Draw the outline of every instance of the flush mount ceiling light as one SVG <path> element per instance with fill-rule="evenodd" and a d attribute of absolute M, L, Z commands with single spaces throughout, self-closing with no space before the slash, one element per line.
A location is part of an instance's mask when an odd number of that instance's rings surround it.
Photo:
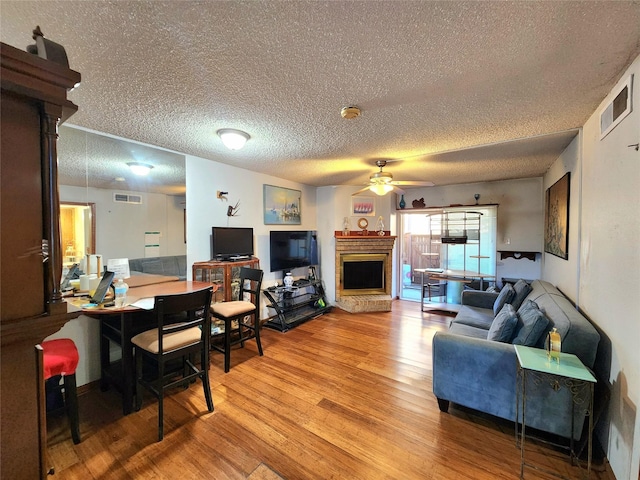
<path fill-rule="evenodd" d="M 145 176 L 149 174 L 149 173 L 153 167 L 153 166 L 148 164 L 136 162 L 130 162 L 132 163 L 127 163 L 127 164 L 130 168 L 134 174 L 141 176 Z"/>
<path fill-rule="evenodd" d="M 231 129 L 221 129 L 216 132 L 226 147 L 231 150 L 237 150 L 241 149 L 250 138 L 249 134 L 239 130 Z"/>

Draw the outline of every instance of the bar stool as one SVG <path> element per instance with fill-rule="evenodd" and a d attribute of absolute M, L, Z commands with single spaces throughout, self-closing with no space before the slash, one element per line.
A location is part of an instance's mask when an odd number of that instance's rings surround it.
<path fill-rule="evenodd" d="M 79 361 L 79 355 L 75 343 L 70 339 L 55 339 L 40 343 L 43 351 L 43 368 L 45 381 L 55 376 L 62 376 L 63 381 L 62 385 L 56 388 L 64 389 L 65 395 L 65 409 L 69 420 L 72 437 L 74 444 L 79 444 L 81 441 L 79 429 L 79 422 L 77 392 L 75 372 Z"/>

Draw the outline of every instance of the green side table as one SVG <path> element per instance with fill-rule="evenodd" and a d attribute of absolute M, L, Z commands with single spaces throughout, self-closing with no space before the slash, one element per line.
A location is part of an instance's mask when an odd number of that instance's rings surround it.
<path fill-rule="evenodd" d="M 574 441 L 574 407 L 580 403 L 584 390 L 588 388 L 588 395 L 589 403 L 585 414 L 589 417 L 588 440 L 587 479 L 590 475 L 592 450 L 594 386 L 597 381 L 591 372 L 580 360 L 576 355 L 564 353 L 558 353 L 558 360 L 549 357 L 546 350 L 518 345 L 514 345 L 518 363 L 517 377 L 516 381 L 520 383 L 516 389 L 516 420 L 515 424 L 516 444 L 518 440 L 518 425 L 521 425 L 520 435 L 521 461 L 520 478 L 523 479 L 525 466 L 537 469 L 561 478 L 565 477 L 525 462 L 525 416 L 527 396 L 526 391 L 527 378 L 532 377 L 537 381 L 547 383 L 549 387 L 557 391 L 562 388 L 567 388 L 571 393 L 572 402 L 571 414 L 570 455 L 571 461 L 580 466 L 578 456 L 575 452 Z"/>

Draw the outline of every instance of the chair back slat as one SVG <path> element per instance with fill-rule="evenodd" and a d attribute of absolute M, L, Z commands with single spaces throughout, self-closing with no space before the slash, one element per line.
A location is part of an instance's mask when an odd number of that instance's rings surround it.
<path fill-rule="evenodd" d="M 241 267 L 240 272 L 240 279 L 239 300 L 244 300 L 245 293 L 250 294 L 250 301 L 251 301 L 257 304 L 261 290 L 261 285 L 263 278 L 264 270 Z"/>
<path fill-rule="evenodd" d="M 158 331 L 159 353 L 161 355 L 163 351 L 162 345 L 163 341 L 163 335 L 186 330 L 195 327 L 200 327 L 203 332 L 210 332 L 210 311 L 209 306 L 211 302 L 213 291 L 212 286 L 204 289 L 188 293 L 180 294 L 155 296 L 155 309 Z"/>

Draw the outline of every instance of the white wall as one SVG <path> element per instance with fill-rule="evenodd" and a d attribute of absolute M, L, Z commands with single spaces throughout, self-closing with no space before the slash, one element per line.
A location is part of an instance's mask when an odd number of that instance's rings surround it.
<path fill-rule="evenodd" d="M 497 250 L 514 251 L 543 252 L 544 201 L 542 185 L 542 178 L 529 178 L 525 179 L 434 187 L 426 187 L 408 190 L 404 200 L 410 209 L 413 200 L 423 198 L 426 207 L 436 207 L 460 204 L 471 205 L 475 204 L 474 194 L 480 194 L 479 204 L 498 204 L 497 231 Z M 503 277 L 536 279 L 541 277 L 541 254 L 536 255 L 535 261 L 522 258 L 501 260 L 498 253 L 496 273 L 498 281 Z"/>
<path fill-rule="evenodd" d="M 114 190 L 68 186 L 60 185 L 60 200 L 72 202 L 90 202 L 96 204 L 96 253 L 102 255 L 105 261 L 110 258 L 141 258 L 145 256 L 144 248 L 146 231 L 161 231 L 160 256 L 183 255 L 187 252 L 184 240 L 184 197 L 144 192 L 116 191 L 120 193 L 131 193 L 142 196 L 143 204 L 114 203 L 113 198 Z"/>
<path fill-rule="evenodd" d="M 611 396 L 609 408 L 597 433 L 604 447 L 612 469 L 617 479 L 637 479 L 640 468 L 640 416 L 637 411 L 640 400 L 640 301 L 640 250 L 637 245 L 640 238 L 640 154 L 628 145 L 640 142 L 640 98 L 638 86 L 640 79 L 640 56 L 620 77 L 620 86 L 632 73 L 636 82 L 631 114 L 604 138 L 600 140 L 600 111 L 615 95 L 609 95 L 584 125 L 579 146 L 572 144 L 545 176 L 545 188 L 570 169 L 572 175 L 571 190 L 571 202 L 577 201 L 571 204 L 569 233 L 570 245 L 568 262 L 545 254 L 544 278 L 558 284 L 577 303 L 579 307 L 603 332 L 600 351 L 606 363 L 598 371 L 607 373 Z M 575 150 L 582 146 L 582 164 L 574 162 Z"/>
<path fill-rule="evenodd" d="M 274 230 L 317 230 L 316 188 L 312 187 L 196 157 L 187 156 L 186 161 L 187 195 L 187 266 L 199 261 L 211 260 L 211 230 L 212 226 L 249 227 L 254 228 L 254 249 L 264 273 L 263 287 L 272 286 L 276 281 L 282 283 L 282 272 L 270 272 L 269 251 L 269 231 Z M 265 225 L 263 214 L 263 184 L 301 190 L 301 225 Z M 227 217 L 228 205 L 235 206 L 239 202 L 238 216 Z M 326 257 L 328 245 L 321 239 L 319 243 L 319 253 L 321 258 Z M 264 297 L 262 300 L 262 319 L 274 313 L 266 310 Z M 293 270 L 294 278 L 306 276 L 306 269 Z M 228 192 L 226 200 L 216 198 L 216 191 Z M 191 280 L 191 272 L 188 267 L 187 277 Z"/>

